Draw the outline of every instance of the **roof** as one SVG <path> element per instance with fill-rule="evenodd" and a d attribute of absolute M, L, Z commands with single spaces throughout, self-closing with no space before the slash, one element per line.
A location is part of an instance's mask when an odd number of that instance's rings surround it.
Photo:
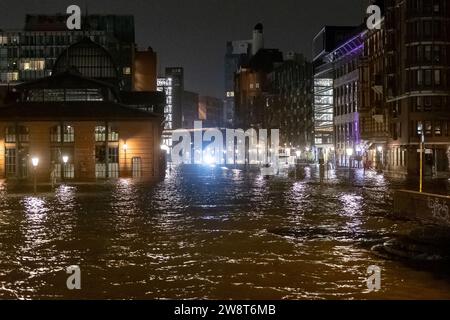
<path fill-rule="evenodd" d="M 118 121 L 123 120 L 162 120 L 162 116 L 137 109 L 125 106 L 121 104 L 110 102 L 104 102 L 90 101 L 88 102 L 32 102 L 16 103 L 0 107 L 0 120 L 7 121 L 54 121 L 77 120 L 82 121 L 101 120 L 105 121 L 110 120 Z"/>
<path fill-rule="evenodd" d="M 119 76 L 116 64 L 110 52 L 101 45 L 93 41 L 88 37 L 83 37 L 81 40 L 69 46 L 59 55 L 54 64 L 53 69 L 53 73 L 58 73 L 73 67 L 79 69 L 80 73 L 87 75 L 81 70 L 83 69 L 93 71 L 90 69 L 109 69 L 114 75 L 108 75 L 96 76 L 100 78 L 112 78 L 118 80 Z M 98 60 L 103 57 L 103 62 Z M 93 64 L 94 68 L 90 67 Z M 90 59 L 92 61 L 85 61 Z"/>
<path fill-rule="evenodd" d="M 102 81 L 82 76 L 79 72 L 73 69 L 69 69 L 69 70 L 55 74 L 51 76 L 46 77 L 16 85 L 14 88 L 17 89 L 84 89 L 104 87 L 108 87 L 115 90 L 115 86 L 107 82 Z"/>

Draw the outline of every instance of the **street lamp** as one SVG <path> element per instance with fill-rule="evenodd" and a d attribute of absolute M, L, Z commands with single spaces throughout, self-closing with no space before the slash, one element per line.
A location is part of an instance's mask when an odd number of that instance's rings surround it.
<path fill-rule="evenodd" d="M 69 160 L 69 156 L 65 155 L 62 156 L 63 166 L 63 174 L 62 176 L 64 181 L 66 177 L 67 167 L 66 167 Z"/>
<path fill-rule="evenodd" d="M 32 160 L 33 171 L 34 181 L 34 193 L 38 192 L 37 191 L 37 178 L 36 171 L 37 167 L 39 164 L 39 158 L 37 157 L 33 157 Z"/>

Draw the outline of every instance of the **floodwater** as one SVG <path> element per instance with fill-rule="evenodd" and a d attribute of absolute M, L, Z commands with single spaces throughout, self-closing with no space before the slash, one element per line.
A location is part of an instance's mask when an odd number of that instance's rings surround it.
<path fill-rule="evenodd" d="M 450 270 L 438 262 L 415 263 L 381 258 L 370 250 L 373 245 L 418 227 L 414 223 L 389 219 L 392 208 L 392 193 L 394 189 L 415 186 L 413 182 L 396 179 L 388 179 L 374 173 L 352 172 L 350 179 L 347 171 L 331 172 L 323 185 L 319 184 L 315 168 L 306 168 L 303 179 L 285 176 L 262 178 L 257 172 L 205 167 L 184 167 L 172 171 L 163 182 L 151 185 L 125 180 L 97 185 L 58 186 L 55 192 L 41 185 L 37 195 L 11 187 L 0 181 L 0 297 L 28 299 L 82 298 L 93 299 L 178 299 L 204 298 L 213 299 L 413 299 L 450 299 Z M 381 267 L 381 290 L 371 293 L 366 285 L 367 269 L 371 264 Z M 68 290 L 66 286 L 66 267 L 77 264 L 81 270 L 81 290 Z M 428 187 L 448 195 L 450 188 L 448 180 L 429 182 Z"/>

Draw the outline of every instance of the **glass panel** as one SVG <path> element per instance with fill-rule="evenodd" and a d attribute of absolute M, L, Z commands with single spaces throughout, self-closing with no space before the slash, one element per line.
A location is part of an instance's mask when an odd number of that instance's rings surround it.
<path fill-rule="evenodd" d="M 16 141 L 15 131 L 15 127 L 13 126 L 11 126 L 6 128 L 5 137 L 5 142 L 10 143 L 15 143 Z"/>
<path fill-rule="evenodd" d="M 6 148 L 5 151 L 5 163 L 6 175 L 9 176 L 14 176 L 16 173 L 16 149 L 10 148 Z"/>
<path fill-rule="evenodd" d="M 64 142 L 66 142 L 70 143 L 74 142 L 74 130 L 73 126 L 67 125 L 65 125 L 64 128 Z"/>
<path fill-rule="evenodd" d="M 104 126 L 96 126 L 95 129 L 95 141 L 98 142 L 102 142 L 106 141 L 106 127 Z"/>

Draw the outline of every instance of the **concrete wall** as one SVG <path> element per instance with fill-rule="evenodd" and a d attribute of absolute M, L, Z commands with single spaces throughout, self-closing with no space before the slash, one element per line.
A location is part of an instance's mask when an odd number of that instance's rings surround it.
<path fill-rule="evenodd" d="M 413 191 L 400 190 L 395 192 L 394 197 L 394 215 L 399 218 L 414 220 L 416 220 L 426 224 L 431 224 L 450 227 L 450 196 L 446 196 L 426 193 L 421 193 Z"/>

